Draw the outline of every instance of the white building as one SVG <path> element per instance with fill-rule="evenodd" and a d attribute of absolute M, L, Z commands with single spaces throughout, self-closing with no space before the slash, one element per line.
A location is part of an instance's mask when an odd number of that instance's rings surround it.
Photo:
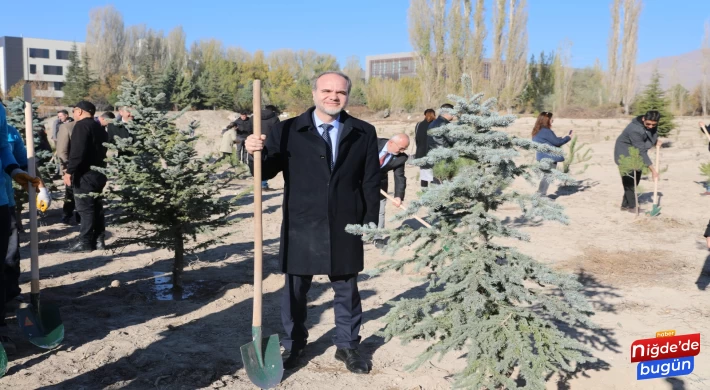
<path fill-rule="evenodd" d="M 68 57 L 75 43 L 80 54 L 83 49 L 85 43 L 45 39 L 9 37 L 0 37 L 0 90 L 4 97 L 14 85 L 23 80 L 35 83 L 35 94 L 39 96 L 60 98 L 64 96 L 62 90 L 65 81 L 67 69 L 70 62 Z"/>

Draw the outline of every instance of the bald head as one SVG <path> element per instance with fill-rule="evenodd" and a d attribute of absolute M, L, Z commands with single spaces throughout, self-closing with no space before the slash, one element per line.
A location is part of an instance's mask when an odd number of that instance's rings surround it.
<path fill-rule="evenodd" d="M 387 144 L 387 149 L 389 154 L 397 155 L 404 152 L 408 149 L 410 142 L 409 136 L 403 133 L 400 133 L 395 135 L 390 138 Z"/>

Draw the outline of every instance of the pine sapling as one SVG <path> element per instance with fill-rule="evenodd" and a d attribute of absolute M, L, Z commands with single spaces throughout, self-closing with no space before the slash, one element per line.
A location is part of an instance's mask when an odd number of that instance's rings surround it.
<path fill-rule="evenodd" d="M 220 191 L 228 182 L 217 179 L 216 168 L 206 157 L 198 157 L 195 147 L 197 137 L 191 136 L 198 123 L 193 121 L 186 130 L 177 129 L 173 121 L 177 117 L 168 117 L 166 112 L 159 109 L 164 104 L 164 94 L 153 95 L 144 78 L 139 77 L 136 81 L 123 81 L 118 105 L 130 107 L 134 120 L 124 123 L 130 134 L 130 138 L 117 140 L 115 145 L 108 144 L 108 149 L 121 154 L 111 153 L 107 160 L 107 168 L 96 168 L 106 174 L 109 179 L 104 195 L 109 200 L 108 208 L 116 210 L 112 224 L 122 228 L 127 233 L 117 240 L 117 245 L 142 244 L 150 247 L 167 249 L 174 252 L 173 277 L 173 290 L 182 291 L 182 278 L 185 253 L 207 247 L 219 241 L 230 233 L 214 235 L 212 230 L 229 225 L 228 216 L 234 207 L 231 201 L 220 198 Z M 201 233 L 207 233 L 207 237 L 197 237 Z M 186 246 L 190 241 L 195 243 L 191 246 Z"/>
<path fill-rule="evenodd" d="M 593 310 L 581 290 L 582 286 L 574 276 L 556 271 L 512 247 L 501 244 L 506 239 L 530 240 L 528 236 L 504 223 L 498 211 L 504 204 L 517 204 L 525 217 L 568 223 L 562 206 L 536 193 L 524 194 L 511 185 L 518 177 L 533 181 L 533 176 L 547 175 L 552 180 L 571 182 L 571 177 L 551 168 L 550 159 L 519 165 L 522 151 L 551 151 L 549 146 L 514 136 L 503 130 L 514 122 L 515 116 L 497 114 L 496 99 L 483 100 L 483 94 L 472 95 L 471 79 L 466 74 L 462 77 L 464 97 L 449 95 L 455 109 L 445 111 L 454 115 L 457 120 L 431 131 L 434 136 L 445 135 L 454 146 L 432 149 L 425 157 L 412 161 L 417 166 L 455 165 L 443 177 L 441 184 L 429 186 L 395 218 L 400 221 L 417 214 L 420 208 L 427 208 L 432 228 L 415 229 L 405 224 L 397 228 L 379 229 L 373 224 L 369 226 L 350 225 L 345 230 L 371 241 L 375 236 L 389 235 L 386 252 L 397 257 L 379 265 L 373 274 L 412 267 L 414 273 L 426 268 L 428 285 L 424 296 L 391 302 L 392 308 L 384 318 L 385 327 L 381 334 L 387 342 L 397 336 L 404 343 L 423 339 L 429 346 L 407 369 L 412 371 L 434 357 L 462 350 L 466 351 L 466 367 L 455 375 L 454 388 L 479 389 L 517 388 L 516 379 L 524 378 L 529 389 L 545 389 L 548 378 L 554 374 L 565 375 L 581 368 L 579 364 L 596 360 L 586 346 L 564 333 L 566 327 L 594 327 L 589 318 Z M 397 251 L 412 253 L 404 256 Z"/>
<path fill-rule="evenodd" d="M 636 208 L 636 215 L 638 216 L 640 212 L 637 181 L 637 175 L 642 174 L 645 168 L 647 169 L 638 149 L 634 147 L 629 147 L 629 156 L 621 155 L 618 162 L 618 168 L 621 175 L 633 178 L 634 182 L 634 193 Z"/>
<path fill-rule="evenodd" d="M 578 137 L 575 135 L 570 142 L 568 152 L 565 157 L 565 162 L 564 160 L 562 173 L 569 173 L 570 167 L 574 164 L 580 164 L 585 163 L 591 160 L 592 149 L 587 146 L 586 142 L 578 146 L 577 143 Z M 585 164 L 583 169 L 576 173 L 583 173 L 590 166 L 587 164 Z M 587 147 L 586 149 L 583 148 Z"/>

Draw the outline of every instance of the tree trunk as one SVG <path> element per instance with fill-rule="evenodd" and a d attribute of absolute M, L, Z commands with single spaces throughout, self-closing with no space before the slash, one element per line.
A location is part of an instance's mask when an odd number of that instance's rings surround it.
<path fill-rule="evenodd" d="M 174 240 L 175 250 L 172 281 L 173 287 L 173 291 L 178 292 L 184 291 L 183 290 L 182 276 L 184 267 L 184 248 L 183 237 L 180 231 L 175 233 Z"/>
<path fill-rule="evenodd" d="M 640 212 L 638 195 L 637 194 L 636 174 L 636 171 L 634 171 L 634 192 L 636 208 L 636 215 L 639 216 Z"/>

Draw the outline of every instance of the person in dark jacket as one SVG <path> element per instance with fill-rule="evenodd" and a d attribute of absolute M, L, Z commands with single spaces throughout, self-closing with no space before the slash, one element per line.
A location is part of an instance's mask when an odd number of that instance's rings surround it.
<path fill-rule="evenodd" d="M 633 147 L 637 149 L 645 164 L 651 172 L 654 180 L 660 177 L 656 166 L 655 168 L 647 152 L 656 145 L 658 140 L 657 127 L 660 117 L 660 112 L 653 110 L 641 116 L 636 117 L 632 121 L 624 130 L 616 140 L 614 152 L 614 161 L 618 166 L 620 157 L 629 155 L 629 148 Z M 635 212 L 636 204 L 636 200 L 634 192 L 634 188 L 640 181 L 642 174 L 641 170 L 635 173 L 636 180 L 635 184 L 633 178 L 628 175 L 622 175 L 622 183 L 624 190 L 624 196 L 622 200 L 621 211 Z"/>
<path fill-rule="evenodd" d="M 242 112 L 239 118 L 236 119 L 235 123 L 237 127 L 237 154 L 239 161 L 246 164 L 248 161 L 248 155 L 244 147 L 244 142 L 248 136 L 253 133 L 253 128 L 251 119 L 246 112 Z"/>
<path fill-rule="evenodd" d="M 395 135 L 389 139 L 382 138 L 378 139 L 379 163 L 381 176 L 380 189 L 386 193 L 389 185 L 388 172 L 392 171 L 394 175 L 394 199 L 393 203 L 395 207 L 399 207 L 404 199 L 406 187 L 405 164 L 409 156 L 405 152 L 409 146 L 410 140 L 406 134 L 401 133 Z M 380 194 L 380 200 L 378 224 L 379 228 L 385 228 L 385 215 L 387 198 Z M 381 248 L 385 246 L 382 238 L 377 238 L 374 243 L 376 247 Z"/>
<path fill-rule="evenodd" d="M 415 128 L 415 139 L 416 151 L 414 157 L 416 159 L 422 158 L 427 155 L 428 149 L 428 136 L 427 131 L 430 124 L 436 117 L 436 112 L 432 109 L 428 109 L 424 111 L 425 119 L 417 124 Z M 427 187 L 429 182 L 425 180 L 420 180 L 421 187 Z"/>
<path fill-rule="evenodd" d="M 568 143 L 571 139 L 572 130 L 570 130 L 568 135 L 561 138 L 556 136 L 556 135 L 551 128 L 554 121 L 552 112 L 543 112 L 539 114 L 532 132 L 532 140 L 535 142 L 556 147 L 560 147 Z M 553 168 L 557 169 L 557 164 L 564 161 L 564 156 L 558 156 L 538 151 L 536 154 L 536 160 L 540 161 L 544 159 L 550 159 L 554 163 Z M 543 176 L 538 188 L 538 193 L 542 196 L 546 196 L 550 183 L 547 177 Z"/>
<path fill-rule="evenodd" d="M 700 127 L 701 131 L 707 134 L 710 134 L 710 125 L 704 125 L 706 124 L 702 121 L 698 123 Z M 706 196 L 710 195 L 710 182 L 705 182 L 704 184 L 705 188 L 705 192 L 701 193 L 700 195 Z M 708 145 L 708 149 L 710 152 L 710 141 Z"/>
<path fill-rule="evenodd" d="M 306 324 L 307 308 L 307 295 L 314 275 L 328 275 L 335 293 L 334 306 L 336 328 L 334 342 L 337 348 L 335 358 L 344 362 L 349 371 L 357 373 L 369 373 L 368 364 L 358 352 L 362 319 L 362 308 L 357 283 L 357 276 L 364 266 L 363 238 L 346 232 L 345 227 L 350 224 L 376 224 L 378 216 L 381 175 L 378 160 L 378 145 L 376 129 L 370 124 L 350 116 L 345 111 L 351 86 L 350 78 L 339 72 L 326 72 L 315 79 L 312 87 L 315 106 L 299 116 L 276 124 L 268 134 L 258 137 L 251 135 L 247 138 L 245 147 L 250 155 L 259 150 L 263 150 L 262 175 L 269 180 L 282 171 L 284 180 L 283 221 L 281 231 L 280 254 L 281 269 L 285 274 L 285 285 L 282 296 L 281 313 L 286 336 L 282 341 L 284 349 L 284 368 L 291 369 L 298 365 L 308 338 Z"/>
<path fill-rule="evenodd" d="M 125 139 L 130 138 L 131 136 L 127 123 L 132 122 L 133 117 L 128 106 L 119 107 L 119 112 L 121 116 L 121 121 L 117 124 L 115 120 L 109 122 L 106 127 L 108 143 L 115 145 L 117 145 L 116 141 L 118 138 Z M 115 154 L 119 156 L 123 155 L 130 156 L 131 153 L 127 151 L 120 151 Z"/>
<path fill-rule="evenodd" d="M 264 135 L 268 136 L 276 124 L 280 122 L 278 116 L 279 112 L 278 108 L 272 105 L 268 105 L 262 110 L 261 125 L 261 130 Z M 268 180 L 262 180 L 262 189 L 266 191 L 270 191 L 271 189 L 268 185 Z"/>
<path fill-rule="evenodd" d="M 432 130 L 447 124 L 454 120 L 453 115 L 445 111 L 448 110 L 453 109 L 453 105 L 446 103 L 441 105 L 441 110 L 439 116 L 429 124 L 428 129 L 427 153 L 432 150 L 441 147 L 452 147 L 454 144 L 443 135 L 439 135 L 435 136 L 431 134 Z M 420 180 L 424 180 L 433 183 L 439 183 L 441 182 L 433 177 L 433 166 L 422 166 L 420 173 Z"/>
<path fill-rule="evenodd" d="M 92 197 L 90 193 L 102 193 L 107 180 L 105 175 L 90 167 L 106 167 L 105 161 L 107 150 L 103 144 L 108 142 L 107 132 L 93 118 L 96 109 L 94 105 L 87 101 L 81 101 L 73 107 L 74 117 L 77 121 L 72 132 L 68 163 L 64 179 L 65 185 L 72 185 L 74 190 L 76 209 L 81 217 L 80 235 L 78 241 L 62 251 L 66 253 L 89 252 L 95 249 L 101 250 L 105 249 L 104 235 L 105 227 L 103 206 L 101 197 Z"/>

